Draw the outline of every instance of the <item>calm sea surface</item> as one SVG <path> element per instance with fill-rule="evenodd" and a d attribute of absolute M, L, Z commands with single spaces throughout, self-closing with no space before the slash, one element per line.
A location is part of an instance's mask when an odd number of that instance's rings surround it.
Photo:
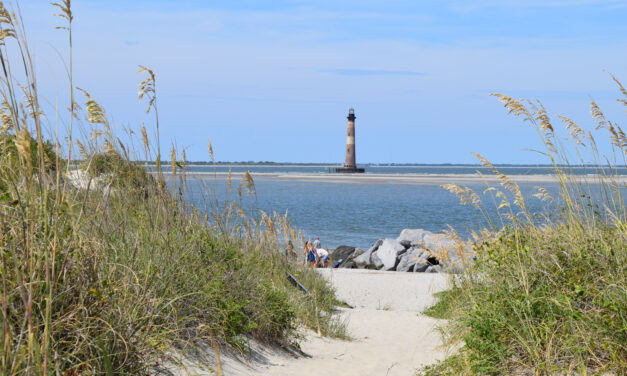
<path fill-rule="evenodd" d="M 231 167 L 233 172 L 245 172 L 248 168 L 254 177 L 256 173 L 299 174 L 320 174 L 320 181 L 289 179 L 259 179 L 255 181 L 256 195 L 244 197 L 243 206 L 250 211 L 262 210 L 268 213 L 288 213 L 292 225 L 303 230 L 308 238 L 319 236 L 324 246 L 334 248 L 340 245 L 352 245 L 366 249 L 379 238 L 397 237 L 401 230 L 408 228 L 421 228 L 436 232 L 446 229 L 449 224 L 464 236 L 486 224 L 481 214 L 471 207 L 460 205 L 458 198 L 435 183 L 359 182 L 328 182 L 323 178 L 328 175 L 325 166 L 235 166 Z M 229 166 L 191 166 L 187 171 L 199 173 L 188 178 L 188 200 L 202 211 L 208 209 L 216 196 L 219 200 L 236 199 L 239 181 L 234 181 L 230 196 L 226 181 L 214 178 L 212 172 L 228 172 Z M 453 174 L 467 175 L 483 169 L 473 166 L 366 166 L 367 174 Z M 520 186 L 530 211 L 540 216 L 554 211 L 531 194 L 537 193 L 536 186 L 540 185 L 555 193 L 558 186 L 554 183 L 521 183 Z M 526 175 L 551 174 L 552 167 L 524 166 L 506 166 L 498 169 L 509 175 Z M 482 184 L 469 184 L 473 189 L 483 197 L 491 213 L 499 224 L 491 197 L 481 194 L 486 187 Z M 576 174 L 590 174 L 595 170 L 577 169 Z M 623 169 L 620 174 L 627 174 Z"/>

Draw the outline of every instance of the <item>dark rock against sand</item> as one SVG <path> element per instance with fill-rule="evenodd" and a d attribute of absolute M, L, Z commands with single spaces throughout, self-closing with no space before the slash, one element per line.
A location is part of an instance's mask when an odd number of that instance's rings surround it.
<path fill-rule="evenodd" d="M 341 261 L 338 267 L 345 268 L 355 268 L 357 267 L 354 259 L 364 253 L 362 249 L 350 246 L 340 246 L 331 252 L 331 258 L 334 262 Z"/>

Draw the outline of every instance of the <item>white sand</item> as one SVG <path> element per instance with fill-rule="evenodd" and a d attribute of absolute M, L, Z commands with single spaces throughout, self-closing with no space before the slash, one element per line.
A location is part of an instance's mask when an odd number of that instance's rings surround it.
<path fill-rule="evenodd" d="M 275 359 L 275 364 L 262 367 L 252 374 L 257 375 L 301 375 L 308 376 L 319 375 L 374 376 L 391 375 L 415 375 L 417 369 L 442 359 L 448 354 L 441 347 L 441 336 L 435 327 L 443 322 L 425 316 L 418 313 L 434 303 L 433 293 L 444 289 L 447 284 L 447 276 L 442 274 L 408 273 L 344 269 L 327 269 L 322 272 L 330 279 L 337 290 L 337 297 L 356 308 L 342 310 L 348 321 L 349 334 L 354 338 L 351 342 L 318 337 L 315 333 L 308 333 L 301 345 L 303 351 L 312 358 L 294 358 Z"/>
<path fill-rule="evenodd" d="M 442 339 L 436 327 L 444 322 L 424 316 L 420 312 L 435 302 L 433 294 L 446 288 L 449 276 L 442 274 L 387 272 L 347 269 L 327 269 L 319 271 L 335 285 L 338 298 L 352 305 L 353 309 L 341 309 L 341 314 L 348 322 L 348 331 L 353 340 L 347 341 L 320 337 L 312 331 L 303 331 L 304 338 L 300 341 L 302 350 L 310 357 L 294 357 L 280 350 L 264 347 L 252 341 L 252 359 L 243 360 L 231 354 L 222 354 L 222 368 L 225 376 L 293 376 L 297 375 L 308 376 L 412 376 L 416 374 L 416 370 L 445 358 L 448 354 L 442 346 Z M 207 365 L 201 365 L 197 359 L 186 359 L 187 368 L 175 367 L 159 375 L 214 375 L 210 365 L 216 365 L 213 350 L 207 345 L 202 355 Z"/>

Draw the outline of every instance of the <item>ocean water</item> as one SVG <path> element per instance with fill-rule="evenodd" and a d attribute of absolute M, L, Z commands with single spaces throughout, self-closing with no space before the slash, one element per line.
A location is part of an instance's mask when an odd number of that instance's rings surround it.
<path fill-rule="evenodd" d="M 422 228 L 435 232 L 439 232 L 451 226 L 463 236 L 488 224 L 479 211 L 469 206 L 462 206 L 457 197 L 437 184 L 431 183 L 359 182 L 342 181 L 336 182 L 324 181 L 325 167 L 315 166 L 238 166 L 233 168 L 234 173 L 250 170 L 254 177 L 256 172 L 284 174 L 321 174 L 321 181 L 292 179 L 260 179 L 255 181 L 256 195 L 250 196 L 244 195 L 243 206 L 248 212 L 262 210 L 268 213 L 288 213 L 292 226 L 303 230 L 307 238 L 313 239 L 318 235 L 324 247 L 334 248 L 340 245 L 351 245 L 366 249 L 379 238 L 396 237 L 405 228 Z M 234 181 L 230 196 L 226 181 L 214 178 L 212 172 L 215 168 L 204 166 L 193 166 L 191 172 L 202 172 L 187 179 L 187 196 L 191 203 L 201 210 L 210 210 L 210 204 L 216 196 L 219 200 L 237 199 L 238 181 Z M 408 167 L 368 167 L 368 174 L 414 174 L 418 173 L 441 174 L 471 174 L 478 170 L 476 166 L 412 166 Z M 520 187 L 530 211 L 541 221 L 543 217 L 556 213 L 555 209 L 531 195 L 537 192 L 536 186 L 541 185 L 555 194 L 558 189 L 557 183 L 521 183 Z M 494 207 L 499 204 L 481 193 L 487 188 L 484 184 L 467 184 L 484 199 L 490 215 L 500 228 L 501 223 Z M 551 168 L 526 166 L 510 168 L 509 174 L 550 174 Z M 220 166 L 218 172 L 228 171 L 228 167 Z"/>

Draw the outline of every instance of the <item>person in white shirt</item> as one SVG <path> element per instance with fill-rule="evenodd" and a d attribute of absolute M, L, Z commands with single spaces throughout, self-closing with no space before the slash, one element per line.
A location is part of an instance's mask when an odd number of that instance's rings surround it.
<path fill-rule="evenodd" d="M 320 262 L 322 267 L 326 268 L 327 266 L 328 261 L 329 257 L 329 252 L 323 248 L 318 248 L 320 249 L 316 249 L 319 258 L 319 262 Z"/>

